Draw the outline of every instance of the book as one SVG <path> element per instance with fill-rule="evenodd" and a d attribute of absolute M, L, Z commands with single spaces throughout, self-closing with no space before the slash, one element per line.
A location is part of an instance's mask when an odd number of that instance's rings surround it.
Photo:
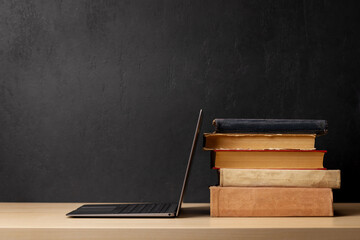
<path fill-rule="evenodd" d="M 213 217 L 248 217 L 255 216 L 259 217 L 276 216 L 333 216 L 333 199 L 332 190 L 329 188 L 297 188 L 245 187 L 210 187 L 210 215 Z"/>
<path fill-rule="evenodd" d="M 326 120 L 314 120 L 292 119 L 216 119 L 212 121 L 215 128 L 215 132 L 218 133 L 269 133 L 306 134 L 310 134 L 323 135 L 327 133 L 328 129 L 328 125 Z"/>
<path fill-rule="evenodd" d="M 315 169 L 324 168 L 323 163 L 324 155 L 327 151 L 317 150 L 216 150 L 211 152 L 212 167 L 217 168 L 254 168 L 287 169 Z"/>
<path fill-rule="evenodd" d="M 204 133 L 203 150 L 212 150 L 231 149 L 235 150 L 246 149 L 260 150 L 271 149 L 290 149 L 315 150 L 315 134 L 233 134 L 211 133 Z"/>
<path fill-rule="evenodd" d="M 229 169 L 223 168 L 219 170 L 219 185 L 223 187 L 297 187 L 320 188 L 325 188 L 340 189 L 340 170 L 289 170 L 267 169 Z"/>

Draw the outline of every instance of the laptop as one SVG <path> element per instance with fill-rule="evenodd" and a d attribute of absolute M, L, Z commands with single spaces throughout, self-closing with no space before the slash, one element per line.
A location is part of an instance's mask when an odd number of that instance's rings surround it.
<path fill-rule="evenodd" d="M 73 217 L 178 217 L 181 207 L 189 173 L 191 164 L 195 150 L 198 137 L 200 130 L 201 123 L 202 119 L 202 109 L 201 109 L 198 116 L 197 123 L 194 135 L 189 157 L 182 188 L 181 190 L 180 197 L 177 203 L 138 203 L 116 204 L 90 204 L 84 205 L 75 210 L 71 212 L 66 214 L 66 216 Z"/>

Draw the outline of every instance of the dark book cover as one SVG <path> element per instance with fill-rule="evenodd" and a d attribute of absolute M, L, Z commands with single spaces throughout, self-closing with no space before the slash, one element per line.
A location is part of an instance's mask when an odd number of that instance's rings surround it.
<path fill-rule="evenodd" d="M 252 133 L 293 134 L 310 134 L 323 135 L 327 133 L 328 129 L 328 125 L 326 120 L 316 120 L 294 119 L 214 119 L 213 124 L 215 127 L 215 133 Z"/>

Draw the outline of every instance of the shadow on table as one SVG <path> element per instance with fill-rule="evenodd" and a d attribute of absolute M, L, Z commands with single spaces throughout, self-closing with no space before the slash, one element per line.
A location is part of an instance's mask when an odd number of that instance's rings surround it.
<path fill-rule="evenodd" d="M 360 216 L 360 206 L 359 204 L 345 203 L 338 203 L 334 204 L 334 217 L 352 216 Z"/>
<path fill-rule="evenodd" d="M 360 204 L 350 204 L 336 203 L 334 207 L 334 217 L 357 216 L 360 216 Z M 193 207 L 186 207 L 181 210 L 179 217 L 183 218 L 194 217 L 210 216 L 210 210 L 209 206 L 195 206 Z"/>
<path fill-rule="evenodd" d="M 179 216 L 180 218 L 197 217 L 206 216 L 210 216 L 210 210 L 209 206 L 205 206 L 201 207 L 190 207 L 182 208 Z"/>

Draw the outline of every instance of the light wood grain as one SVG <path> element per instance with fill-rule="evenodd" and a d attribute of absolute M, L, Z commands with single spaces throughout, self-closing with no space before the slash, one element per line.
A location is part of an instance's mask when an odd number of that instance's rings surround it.
<path fill-rule="evenodd" d="M 208 239 L 238 239 L 242 237 L 250 239 L 360 239 L 360 204 L 335 204 L 335 217 L 291 217 L 261 218 L 209 218 L 209 204 L 184 204 L 182 213 L 179 218 L 163 219 L 150 219 L 140 218 L 136 219 L 116 218 L 69 218 L 64 215 L 84 203 L 0 203 L 0 239 L 106 239 Z"/>

